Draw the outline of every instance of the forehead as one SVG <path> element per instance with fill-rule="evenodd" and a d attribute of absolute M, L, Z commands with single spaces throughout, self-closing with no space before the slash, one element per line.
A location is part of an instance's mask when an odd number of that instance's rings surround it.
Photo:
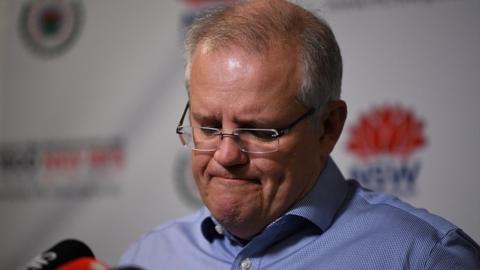
<path fill-rule="evenodd" d="M 222 49 L 210 50 L 201 47 L 193 54 L 192 58 L 189 88 L 189 92 L 192 111 L 213 111 L 217 114 L 232 113 L 250 114 L 261 113 L 278 113 L 287 110 L 293 106 L 299 106 L 296 97 L 301 84 L 302 73 L 295 48 L 284 46 L 278 46 L 263 53 L 251 52 L 238 47 L 231 47 Z"/>

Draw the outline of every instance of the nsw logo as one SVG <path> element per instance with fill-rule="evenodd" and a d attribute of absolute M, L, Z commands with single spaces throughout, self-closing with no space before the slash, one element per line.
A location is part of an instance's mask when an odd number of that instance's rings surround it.
<path fill-rule="evenodd" d="M 426 139 L 424 133 L 424 122 L 416 116 L 413 111 L 398 105 L 384 105 L 375 107 L 363 114 L 359 118 L 350 128 L 347 143 L 347 151 L 354 156 L 356 161 L 350 170 L 350 176 L 368 188 L 378 191 L 383 191 L 402 196 L 409 196 L 415 194 L 415 185 L 421 169 L 421 163 L 416 153 L 426 145 Z"/>

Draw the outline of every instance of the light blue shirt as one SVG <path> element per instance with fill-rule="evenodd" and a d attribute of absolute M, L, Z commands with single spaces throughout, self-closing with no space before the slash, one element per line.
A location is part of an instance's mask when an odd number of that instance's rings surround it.
<path fill-rule="evenodd" d="M 480 247 L 460 229 L 447 221 L 422 209 L 417 209 L 389 195 L 369 191 L 361 187 L 354 181 L 346 181 L 332 160 L 329 160 L 312 190 L 297 204 L 283 216 L 272 223 L 246 245 L 240 243 L 214 220 L 207 209 L 203 208 L 191 215 L 158 227 L 146 234 L 127 251 L 120 260 L 120 265 L 136 265 L 150 270 L 167 269 L 240 269 L 245 270 L 268 269 L 452 269 L 480 269 Z"/>

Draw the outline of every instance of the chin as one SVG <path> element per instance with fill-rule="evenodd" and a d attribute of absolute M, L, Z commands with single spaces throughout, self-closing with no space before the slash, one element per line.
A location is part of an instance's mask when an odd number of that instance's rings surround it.
<path fill-rule="evenodd" d="M 214 200 L 206 203 L 207 207 L 209 208 L 211 212 L 217 220 L 221 221 L 230 222 L 228 223 L 234 222 L 242 216 L 242 211 L 239 209 L 241 208 L 238 202 L 231 200 L 223 200 L 217 196 Z"/>
<path fill-rule="evenodd" d="M 240 227 L 245 221 L 246 220 L 237 209 L 223 207 L 219 208 L 209 208 L 212 210 L 210 210 L 215 219 L 228 229 L 231 230 L 231 228 Z"/>
<path fill-rule="evenodd" d="M 258 222 L 256 221 L 260 218 L 260 214 L 252 208 L 254 206 L 247 207 L 243 207 L 240 205 L 221 203 L 218 200 L 216 203 L 206 204 L 211 213 L 216 220 L 222 224 L 229 232 L 238 237 L 245 240 L 249 239 L 254 235 L 258 233 L 262 228 L 257 228 Z"/>

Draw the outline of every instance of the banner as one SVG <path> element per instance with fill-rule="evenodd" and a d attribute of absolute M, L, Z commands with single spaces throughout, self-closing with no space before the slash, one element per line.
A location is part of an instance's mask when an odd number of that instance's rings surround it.
<path fill-rule="evenodd" d="M 187 100 L 184 84 L 183 37 L 187 26 L 207 8 L 223 1 L 89 0 L 8 0 L 1 4 L 0 39 L 0 201 L 2 250 L 0 260 L 3 269 L 15 269 L 54 244 L 66 238 L 78 238 L 88 244 L 98 258 L 114 266 L 125 249 L 144 232 L 171 219 L 190 213 L 201 205 L 190 171 L 189 152 L 182 148 L 174 130 Z M 296 2 L 326 18 L 336 35 L 344 60 L 343 99 L 349 104 L 347 123 L 333 156 L 346 178 L 353 178 L 372 189 L 393 193 L 408 202 L 444 217 L 463 229 L 480 243 L 480 216 L 477 209 L 480 204 L 478 172 L 480 96 L 479 86 L 480 2 L 476 0 L 313 0 Z"/>

